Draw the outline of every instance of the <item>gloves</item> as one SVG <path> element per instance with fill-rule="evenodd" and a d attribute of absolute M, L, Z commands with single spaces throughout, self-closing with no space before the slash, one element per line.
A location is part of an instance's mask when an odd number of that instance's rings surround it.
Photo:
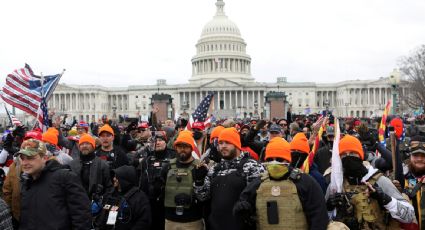
<path fill-rule="evenodd" d="M 376 191 L 370 194 L 372 198 L 376 199 L 381 205 L 387 205 L 390 201 L 391 203 L 392 197 L 388 195 L 384 192 L 383 192 L 382 188 L 375 184 L 373 187 L 375 190 Z"/>
<path fill-rule="evenodd" d="M 221 161 L 221 156 L 217 149 L 217 147 L 213 145 L 211 145 L 210 148 L 209 159 L 210 159 L 215 162 L 217 163 Z"/>
<path fill-rule="evenodd" d="M 195 181 L 195 185 L 198 186 L 202 186 L 204 184 L 204 180 L 208 173 L 208 169 L 204 166 L 200 166 L 193 169 L 193 176 Z"/>
<path fill-rule="evenodd" d="M 248 201 L 244 200 L 240 200 L 236 202 L 233 208 L 233 215 L 235 216 L 239 216 L 245 222 L 249 222 L 251 217 L 252 207 L 252 206 Z"/>
<path fill-rule="evenodd" d="M 334 193 L 336 194 L 331 194 L 328 199 L 326 203 L 327 206 L 327 210 L 330 211 L 334 209 L 338 206 L 340 206 L 342 205 L 344 201 L 344 197 L 342 193 Z"/>

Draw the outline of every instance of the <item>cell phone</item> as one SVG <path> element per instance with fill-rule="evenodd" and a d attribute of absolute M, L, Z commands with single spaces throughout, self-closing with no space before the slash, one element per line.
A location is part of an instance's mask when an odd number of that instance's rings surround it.
<path fill-rule="evenodd" d="M 268 223 L 271 224 L 279 224 L 279 217 L 277 201 L 267 201 L 267 215 Z"/>

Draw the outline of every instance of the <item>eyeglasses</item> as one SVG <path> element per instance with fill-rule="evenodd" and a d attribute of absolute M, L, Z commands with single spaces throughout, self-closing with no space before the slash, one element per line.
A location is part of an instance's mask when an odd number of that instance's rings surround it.
<path fill-rule="evenodd" d="M 278 124 L 282 127 L 284 127 L 288 125 L 285 123 L 282 123 Z"/>

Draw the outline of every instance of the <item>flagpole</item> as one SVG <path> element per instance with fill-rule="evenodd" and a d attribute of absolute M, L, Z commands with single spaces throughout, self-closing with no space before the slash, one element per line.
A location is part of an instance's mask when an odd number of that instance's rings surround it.
<path fill-rule="evenodd" d="M 13 126 L 13 123 L 8 110 L 5 103 L 3 103 L 3 104 L 5 108 L 5 110 L 9 119 L 10 126 Z"/>
<path fill-rule="evenodd" d="M 39 112 L 38 112 L 40 109 L 41 105 L 44 95 L 43 89 L 44 79 L 43 73 L 42 72 L 40 73 L 41 79 L 40 78 L 41 84 L 41 99 L 37 110 L 37 114 L 36 121 L 34 125 L 34 129 L 38 121 L 38 123 L 40 123 L 39 120 Z M 39 124 L 40 127 L 42 127 L 42 124 Z"/>

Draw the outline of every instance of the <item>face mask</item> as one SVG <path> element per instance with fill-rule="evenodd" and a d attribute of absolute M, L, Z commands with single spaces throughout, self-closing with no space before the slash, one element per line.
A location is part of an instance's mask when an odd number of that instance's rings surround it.
<path fill-rule="evenodd" d="M 342 165 L 344 170 L 344 174 L 350 177 L 361 178 L 365 175 L 366 175 L 368 171 L 366 167 L 363 164 L 361 159 L 357 157 L 352 156 L 348 156 L 342 159 Z"/>
<path fill-rule="evenodd" d="M 279 179 L 281 178 L 288 173 L 289 170 L 287 165 L 280 163 L 274 164 L 276 163 L 268 163 L 266 166 L 268 172 L 270 177 L 274 179 Z"/>
<path fill-rule="evenodd" d="M 203 135 L 203 133 L 198 131 L 195 131 L 193 134 L 194 139 L 197 140 L 201 139 Z"/>
<path fill-rule="evenodd" d="M 300 168 L 304 162 L 308 155 L 308 154 L 303 153 L 296 151 L 292 151 L 291 154 L 291 160 L 292 158 L 291 166 L 295 167 L 296 168 Z"/>

